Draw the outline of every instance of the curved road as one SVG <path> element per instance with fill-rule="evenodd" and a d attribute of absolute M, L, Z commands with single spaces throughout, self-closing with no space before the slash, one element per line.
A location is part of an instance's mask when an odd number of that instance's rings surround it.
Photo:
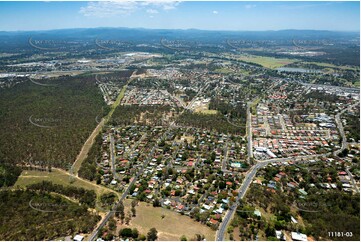
<path fill-rule="evenodd" d="M 240 200 L 243 199 L 246 193 L 258 170 L 271 163 L 276 162 L 281 162 L 286 161 L 291 159 L 295 161 L 323 156 L 327 156 L 332 154 L 332 152 L 324 154 L 310 155 L 295 157 L 281 158 L 277 158 L 261 161 L 256 161 L 257 163 L 249 170 L 238 191 L 239 192 L 235 202 L 229 209 L 224 217 L 222 222 L 219 227 L 216 234 L 216 241 L 224 241 L 224 235 L 229 223 L 233 217 Z M 340 130 L 340 133 L 343 138 L 342 147 L 333 153 L 334 154 L 337 154 L 343 150 L 347 145 L 346 139 L 344 134 L 343 129 L 342 123 L 340 119 L 340 115 L 344 113 L 347 110 L 359 104 L 359 101 L 343 110 L 336 115 L 336 122 Z M 248 142 L 252 141 L 252 136 L 250 128 L 250 115 L 248 115 L 247 120 L 247 130 Z M 250 152 L 252 148 L 252 145 L 248 145 L 248 152 Z M 247 108 L 247 113 L 250 114 L 249 109 L 249 104 Z M 247 157 L 250 159 L 252 156 Z"/>

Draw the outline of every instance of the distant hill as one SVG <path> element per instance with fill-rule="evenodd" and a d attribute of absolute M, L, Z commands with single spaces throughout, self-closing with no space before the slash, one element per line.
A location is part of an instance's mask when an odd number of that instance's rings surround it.
<path fill-rule="evenodd" d="M 84 39 L 84 40 L 97 38 L 136 41 L 144 40 L 151 41 L 158 41 L 162 38 L 171 39 L 180 39 L 196 41 L 216 42 L 228 39 L 266 40 L 283 40 L 296 39 L 300 40 L 323 39 L 342 39 L 359 38 L 359 32 L 342 32 L 318 30 L 290 30 L 268 31 L 212 31 L 192 29 L 185 30 L 173 29 L 154 29 L 132 28 L 80 28 L 78 29 L 67 29 L 40 31 L 16 31 L 12 32 L 4 31 L 0 31 L 0 40 L 18 38 L 27 38 L 31 37 L 35 38 L 62 39 Z"/>

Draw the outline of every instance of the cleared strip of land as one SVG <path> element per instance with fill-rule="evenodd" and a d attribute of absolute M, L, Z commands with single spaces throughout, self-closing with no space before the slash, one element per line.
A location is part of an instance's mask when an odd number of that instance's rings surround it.
<path fill-rule="evenodd" d="M 122 89 L 116 100 L 112 106 L 112 107 L 110 111 L 106 117 L 101 120 L 101 121 L 94 130 L 85 143 L 72 166 L 72 173 L 78 177 L 78 172 L 80 168 L 82 163 L 86 158 L 94 142 L 95 138 L 101 131 L 105 124 L 111 117 L 116 108 L 120 103 L 124 96 L 127 86 L 126 84 Z"/>
<path fill-rule="evenodd" d="M 120 194 L 108 188 L 98 185 L 94 183 L 78 177 L 73 176 L 69 174 L 65 171 L 57 168 L 52 168 L 52 172 L 33 170 L 24 170 L 19 177 L 17 181 L 13 187 L 15 188 L 20 187 L 25 187 L 28 185 L 38 183 L 44 181 L 49 181 L 59 185 L 80 187 L 86 189 L 95 191 L 98 197 L 102 194 L 112 192 L 116 194 L 120 198 Z"/>
<path fill-rule="evenodd" d="M 80 169 L 82 163 L 85 159 L 86 158 L 88 153 L 94 142 L 95 138 L 102 129 L 105 123 L 105 121 L 103 118 L 93 131 L 92 133 L 86 141 L 76 159 L 71 168 L 72 171 L 74 175 L 76 175 L 78 178 L 78 172 Z"/>

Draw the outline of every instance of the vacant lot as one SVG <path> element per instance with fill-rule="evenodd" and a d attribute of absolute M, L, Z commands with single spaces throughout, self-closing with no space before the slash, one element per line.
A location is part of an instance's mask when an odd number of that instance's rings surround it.
<path fill-rule="evenodd" d="M 208 109 L 200 109 L 202 108 L 195 110 L 195 112 L 196 112 L 204 114 L 214 115 L 218 114 L 218 111 L 216 110 L 211 110 L 207 108 Z"/>
<path fill-rule="evenodd" d="M 172 241 L 179 240 L 182 235 L 186 236 L 188 240 L 192 239 L 195 234 L 203 234 L 207 241 L 213 241 L 215 238 L 215 233 L 212 229 L 207 226 L 193 220 L 187 216 L 183 215 L 167 209 L 156 207 L 156 208 L 149 204 L 142 202 L 136 208 L 136 217 L 131 220 L 129 227 L 133 228 L 136 227 L 139 231 L 141 233 L 146 235 L 150 228 L 156 227 L 158 234 L 158 240 L 166 241 L 167 240 Z M 126 208 L 130 209 L 131 200 L 126 200 L 124 203 Z M 162 220 L 162 215 L 165 217 Z"/>

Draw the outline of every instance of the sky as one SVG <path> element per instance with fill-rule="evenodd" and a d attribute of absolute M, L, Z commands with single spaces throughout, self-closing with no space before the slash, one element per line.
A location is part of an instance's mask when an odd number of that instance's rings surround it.
<path fill-rule="evenodd" d="M 360 5 L 359 1 L 347 2 L 311 2 L 307 1 L 295 2 L 282 1 L 278 2 L 261 2 L 257 1 L 251 2 L 225 2 L 217 1 L 207 2 L 156 0 L 141 2 L 119 0 L 111 2 L 100 1 L 96 2 L 49 2 L 0 2 L 0 31 L 39 30 L 74 28 L 119 27 L 162 29 L 184 29 L 225 30 L 244 30 L 249 31 L 295 29 L 329 30 L 344 31 L 360 31 Z"/>

